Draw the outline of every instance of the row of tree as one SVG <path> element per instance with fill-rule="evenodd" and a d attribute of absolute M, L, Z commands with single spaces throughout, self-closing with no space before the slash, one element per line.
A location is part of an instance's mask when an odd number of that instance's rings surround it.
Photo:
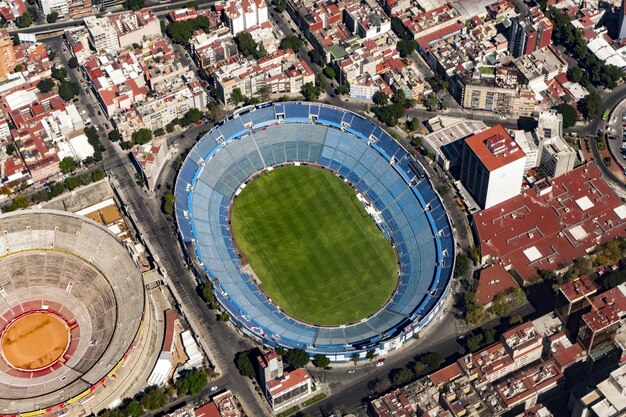
<path fill-rule="evenodd" d="M 444 359 L 439 353 L 429 352 L 418 356 L 415 361 L 405 368 L 395 368 L 389 374 L 393 385 L 398 386 L 405 385 L 413 379 L 418 378 L 435 371 L 440 367 Z"/>

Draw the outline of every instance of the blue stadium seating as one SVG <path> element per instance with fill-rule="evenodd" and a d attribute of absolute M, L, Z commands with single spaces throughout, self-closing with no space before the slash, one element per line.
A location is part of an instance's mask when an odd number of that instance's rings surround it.
<path fill-rule="evenodd" d="M 210 278 L 218 278 L 221 291 L 215 290 L 216 297 L 235 322 L 247 332 L 261 338 L 270 346 L 299 347 L 311 353 L 324 353 L 336 360 L 348 360 L 351 353 L 370 349 L 381 342 L 394 338 L 402 344 L 404 332 L 423 327 L 441 306 L 442 297 L 448 293 L 454 262 L 455 244 L 447 214 L 423 169 L 404 149 L 379 127 L 360 116 L 332 106 L 310 103 L 289 102 L 260 105 L 217 126 L 201 138 L 184 162 L 177 179 L 175 211 L 181 240 L 195 245 L 196 253 Z M 382 213 L 384 234 L 394 243 L 400 264 L 398 287 L 387 305 L 367 320 L 341 327 L 321 327 L 299 322 L 285 314 L 267 298 L 248 275 L 241 272 L 241 263 L 230 234 L 228 208 L 239 186 L 251 176 L 265 168 L 294 161 L 315 163 L 330 168 L 353 184 Z M 243 127 L 253 123 L 253 133 Z M 373 143 L 367 143 L 371 135 L 376 139 Z M 317 116 L 317 122 L 311 121 L 310 116 Z M 280 124 L 275 115 L 281 115 Z"/>

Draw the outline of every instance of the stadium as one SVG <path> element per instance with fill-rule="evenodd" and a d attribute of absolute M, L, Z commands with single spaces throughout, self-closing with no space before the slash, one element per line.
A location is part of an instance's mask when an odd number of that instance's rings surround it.
<path fill-rule="evenodd" d="M 105 382 L 123 362 L 139 331 L 144 311 L 144 293 L 141 275 L 125 248 L 108 229 L 80 216 L 65 212 L 49 210 L 31 210 L 0 215 L 0 354 L 0 414 L 25 416 L 42 414 L 56 410 L 86 397 Z"/>
<path fill-rule="evenodd" d="M 176 181 L 176 216 L 180 236 L 192 260 L 196 260 L 211 280 L 216 298 L 234 322 L 247 334 L 270 346 L 305 349 L 309 354 L 324 354 L 334 361 L 347 361 L 357 352 L 362 358 L 367 350 L 376 349 L 382 354 L 400 347 L 434 318 L 448 295 L 454 263 L 455 244 L 448 215 L 423 168 L 390 136 L 375 124 L 352 112 L 324 104 L 300 102 L 266 103 L 243 109 L 217 125 L 201 138 L 185 159 Z M 264 292 L 266 276 L 261 276 L 262 286 L 251 269 L 239 247 L 240 236 L 234 236 L 231 223 L 234 205 L 237 214 L 238 197 L 242 198 L 257 181 L 286 169 L 284 166 L 315 167 L 329 172 L 353 189 L 365 209 L 395 253 L 397 265 L 397 279 L 390 294 L 376 310 L 356 321 L 327 325 L 300 319 L 285 306 L 277 303 Z"/>

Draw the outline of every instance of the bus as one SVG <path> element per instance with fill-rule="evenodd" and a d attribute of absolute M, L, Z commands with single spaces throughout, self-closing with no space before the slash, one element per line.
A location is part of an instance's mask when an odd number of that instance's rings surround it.
<path fill-rule="evenodd" d="M 608 108 L 603 112 L 602 119 L 602 120 L 607 121 L 608 121 L 610 111 Z"/>

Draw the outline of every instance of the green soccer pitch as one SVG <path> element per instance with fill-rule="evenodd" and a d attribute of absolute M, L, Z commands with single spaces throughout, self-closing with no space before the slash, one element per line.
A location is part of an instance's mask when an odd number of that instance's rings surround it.
<path fill-rule="evenodd" d="M 393 248 L 357 199 L 355 191 L 331 172 L 314 167 L 286 166 L 263 174 L 249 183 L 234 201 L 231 216 L 233 236 L 238 247 L 261 282 L 261 287 L 267 296 L 286 313 L 299 320 L 315 325 L 332 326 L 353 323 L 374 313 L 382 307 L 391 296 L 397 284 L 397 261 Z"/>

